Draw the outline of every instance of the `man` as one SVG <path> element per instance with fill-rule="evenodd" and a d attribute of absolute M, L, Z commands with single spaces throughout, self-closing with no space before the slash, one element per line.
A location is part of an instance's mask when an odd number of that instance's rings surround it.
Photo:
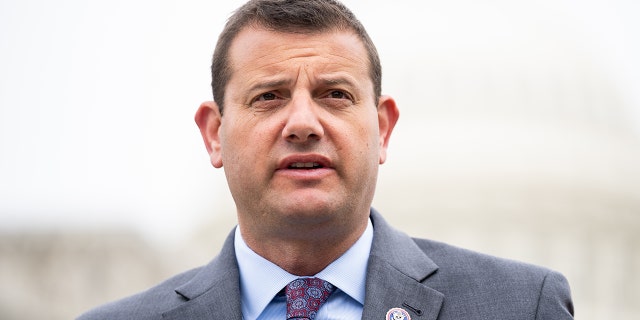
<path fill-rule="evenodd" d="M 363 27 L 348 9 L 333 0 L 254 0 L 244 5 L 231 17 L 219 39 L 214 54 L 212 68 L 214 101 L 202 103 L 195 116 L 213 166 L 224 170 L 237 210 L 238 226 L 229 236 L 220 254 L 206 266 L 176 276 L 149 290 L 88 312 L 80 319 L 287 319 L 294 317 L 315 319 L 572 319 L 573 308 L 567 283 L 563 276 L 550 270 L 487 256 L 427 240 L 411 238 L 391 228 L 376 211 L 371 208 L 379 165 L 385 162 L 388 141 L 400 114 L 392 97 L 381 95 L 381 67 L 376 50 Z"/>

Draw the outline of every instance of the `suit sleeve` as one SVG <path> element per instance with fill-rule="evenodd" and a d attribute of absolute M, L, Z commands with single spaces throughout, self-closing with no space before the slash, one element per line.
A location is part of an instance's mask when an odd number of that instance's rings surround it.
<path fill-rule="evenodd" d="M 573 303 L 571 297 L 570 290 L 568 282 L 564 276 L 551 270 L 546 276 L 543 281 L 539 297 L 536 315 L 536 320 L 558 320 L 573 319 L 574 311 Z"/>

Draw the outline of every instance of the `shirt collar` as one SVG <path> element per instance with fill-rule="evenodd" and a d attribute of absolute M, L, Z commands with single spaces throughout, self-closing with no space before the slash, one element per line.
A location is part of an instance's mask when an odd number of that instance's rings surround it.
<path fill-rule="evenodd" d="M 276 294 L 292 281 L 299 277 L 289 273 L 273 263 L 260 256 L 247 246 L 241 235 L 241 231 L 239 227 L 235 231 L 234 245 L 237 260 L 239 265 L 242 306 L 243 315 L 249 319 L 255 319 L 259 316 Z M 365 231 L 351 248 L 315 276 L 323 279 L 329 282 L 363 305 L 365 296 L 366 270 L 373 237 L 373 227 L 369 218 Z"/>

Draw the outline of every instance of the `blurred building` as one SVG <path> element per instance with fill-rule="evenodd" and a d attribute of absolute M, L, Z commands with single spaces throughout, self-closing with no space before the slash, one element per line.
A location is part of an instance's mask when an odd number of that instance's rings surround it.
<path fill-rule="evenodd" d="M 640 278 L 635 271 L 640 270 L 640 140 L 634 116 L 637 106 L 597 61 L 585 57 L 586 53 L 569 42 L 564 46 L 556 46 L 559 52 L 543 54 L 528 46 L 512 51 L 508 58 L 498 54 L 500 47 L 468 53 L 447 50 L 448 58 L 436 50 L 425 56 L 409 58 L 387 68 L 393 74 L 388 84 L 410 103 L 401 106 L 400 129 L 392 139 L 389 163 L 383 166 L 375 205 L 397 226 L 413 235 L 441 240 L 483 252 L 544 265 L 562 271 L 570 280 L 579 319 L 635 319 L 640 312 Z M 419 67 L 409 64 L 421 58 Z"/>

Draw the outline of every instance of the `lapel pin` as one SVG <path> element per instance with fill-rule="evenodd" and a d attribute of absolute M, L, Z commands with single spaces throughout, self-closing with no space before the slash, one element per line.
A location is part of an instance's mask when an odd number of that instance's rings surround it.
<path fill-rule="evenodd" d="M 387 312 L 385 320 L 411 320 L 409 313 L 405 310 L 401 308 L 392 308 Z"/>

